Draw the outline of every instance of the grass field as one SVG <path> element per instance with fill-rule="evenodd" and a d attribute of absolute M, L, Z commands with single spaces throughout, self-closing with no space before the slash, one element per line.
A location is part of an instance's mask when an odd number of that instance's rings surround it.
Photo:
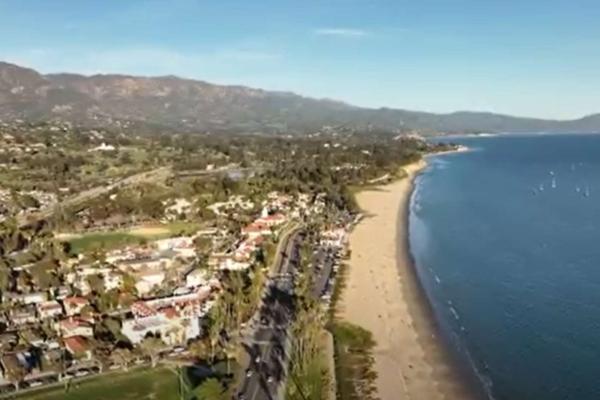
<path fill-rule="evenodd" d="M 91 378 L 75 384 L 66 392 L 63 386 L 47 389 L 43 389 L 17 396 L 18 400 L 179 400 L 178 389 L 178 380 L 175 373 L 165 368 L 138 370 L 126 373 L 115 373 L 99 377 Z"/>
<path fill-rule="evenodd" d="M 63 234 L 67 239 L 71 249 L 71 254 L 79 254 L 98 249 L 109 250 L 129 245 L 141 243 L 146 240 L 155 240 L 177 235 L 181 233 L 189 234 L 198 229 L 198 224 L 187 222 L 175 222 L 166 224 L 138 227 L 125 231 L 101 232 L 90 233 L 81 235 L 75 235 Z"/>

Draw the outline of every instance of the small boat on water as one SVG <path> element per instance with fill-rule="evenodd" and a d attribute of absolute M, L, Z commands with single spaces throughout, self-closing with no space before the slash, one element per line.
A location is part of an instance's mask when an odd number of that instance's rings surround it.
<path fill-rule="evenodd" d="M 578 194 L 579 193 L 581 192 L 581 188 L 578 186 L 576 186 L 575 190 Z"/>
<path fill-rule="evenodd" d="M 543 191 L 544 190 L 544 186 L 545 185 L 541 184 L 539 186 L 539 191 Z"/>
<path fill-rule="evenodd" d="M 553 177 L 552 183 L 552 187 L 553 189 L 557 187 L 556 183 L 556 179 L 554 178 Z"/>
<path fill-rule="evenodd" d="M 584 197 L 589 197 L 590 195 L 590 191 L 589 187 L 586 187 L 584 194 Z"/>

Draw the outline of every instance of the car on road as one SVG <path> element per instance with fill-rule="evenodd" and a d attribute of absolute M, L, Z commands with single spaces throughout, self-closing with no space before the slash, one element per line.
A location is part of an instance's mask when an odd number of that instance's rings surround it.
<path fill-rule="evenodd" d="M 251 369 L 247 369 L 246 372 L 246 377 L 249 378 L 253 375 L 253 371 Z"/>

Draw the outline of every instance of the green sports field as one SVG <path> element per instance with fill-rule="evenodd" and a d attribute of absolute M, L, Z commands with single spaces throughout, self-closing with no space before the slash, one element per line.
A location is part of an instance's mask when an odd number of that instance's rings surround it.
<path fill-rule="evenodd" d="M 178 389 L 178 379 L 174 372 L 166 368 L 159 368 L 153 369 L 145 368 L 126 373 L 113 373 L 84 380 L 78 383 L 73 383 L 70 388 L 66 391 L 64 386 L 42 389 L 17 396 L 18 400 L 179 400 Z"/>

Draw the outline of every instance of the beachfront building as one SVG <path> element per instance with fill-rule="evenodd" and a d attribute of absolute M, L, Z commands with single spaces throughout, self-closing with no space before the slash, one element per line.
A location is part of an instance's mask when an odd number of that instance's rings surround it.
<path fill-rule="evenodd" d="M 339 248 L 343 248 L 346 244 L 347 240 L 347 234 L 345 228 L 336 228 L 321 232 L 321 244 L 327 246 Z"/>

